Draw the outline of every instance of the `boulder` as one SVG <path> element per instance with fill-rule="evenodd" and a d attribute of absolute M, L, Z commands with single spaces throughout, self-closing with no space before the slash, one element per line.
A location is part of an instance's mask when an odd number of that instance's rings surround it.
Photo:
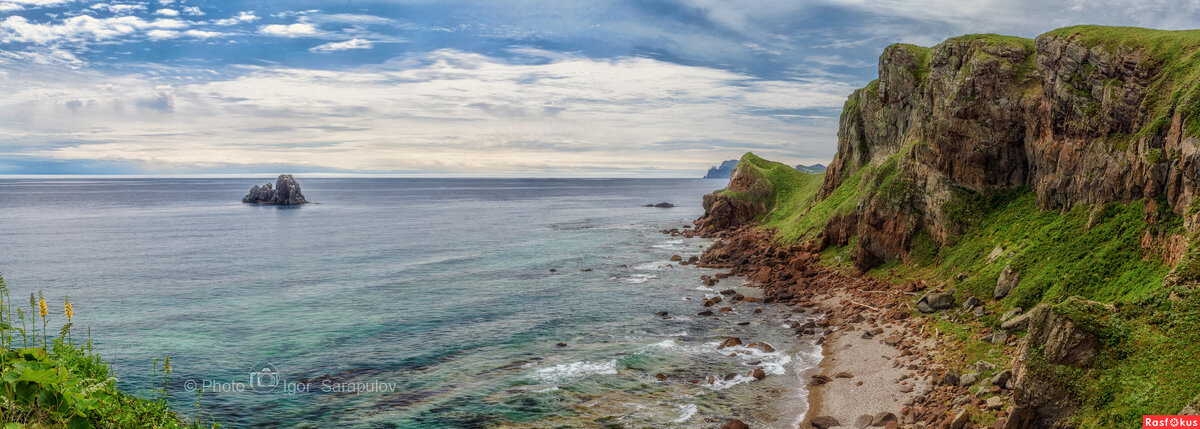
<path fill-rule="evenodd" d="M 720 429 L 749 429 L 750 427 L 745 423 L 738 419 L 734 419 L 729 421 L 720 427 Z"/>
<path fill-rule="evenodd" d="M 887 411 L 878 413 L 873 417 L 872 421 L 871 426 L 879 427 L 883 427 L 889 422 L 897 422 L 898 420 L 897 416 L 893 413 Z"/>
<path fill-rule="evenodd" d="M 1026 328 L 1027 325 L 1031 316 L 1035 312 L 1031 311 L 1031 312 L 1019 315 L 1011 318 L 1001 323 L 1000 328 L 1009 331 L 1018 331 Z"/>
<path fill-rule="evenodd" d="M 974 372 L 970 373 L 962 374 L 959 381 L 959 385 L 964 386 L 970 386 L 974 384 L 978 380 L 979 374 Z"/>
<path fill-rule="evenodd" d="M 1023 310 L 1021 307 L 1014 307 L 1014 308 L 1005 313 L 998 319 L 1002 322 L 1006 321 L 1021 314 Z"/>
<path fill-rule="evenodd" d="M 856 429 L 863 429 L 869 427 L 874 420 L 874 416 L 867 414 L 861 414 L 855 421 L 855 425 L 854 425 Z"/>
<path fill-rule="evenodd" d="M 757 380 L 761 380 L 765 378 L 766 374 L 764 370 L 760 368 L 756 368 L 750 372 L 750 376 Z"/>
<path fill-rule="evenodd" d="M 737 346 L 742 345 L 742 341 L 736 337 L 729 337 L 724 340 L 718 347 L 718 349 L 722 349 L 728 347 L 733 347 Z"/>
<path fill-rule="evenodd" d="M 841 426 L 840 422 L 834 418 L 830 416 L 819 416 L 811 419 L 810 423 L 814 428 L 821 429 L 831 428 Z"/>
<path fill-rule="evenodd" d="M 982 303 L 977 297 L 971 296 L 964 301 L 962 307 L 965 310 L 971 310 L 978 306 L 980 306 Z"/>
<path fill-rule="evenodd" d="M 921 297 L 917 304 L 917 309 L 923 313 L 931 313 L 943 309 L 951 308 L 954 304 L 954 300 L 953 296 L 947 293 L 932 292 Z"/>
<path fill-rule="evenodd" d="M 952 429 L 963 429 L 969 421 L 970 417 L 970 412 L 967 410 L 962 410 L 957 414 L 951 422 L 950 427 Z"/>
<path fill-rule="evenodd" d="M 1003 270 L 997 280 L 996 286 L 994 290 L 994 298 L 999 299 L 1003 298 L 1009 294 L 1018 284 L 1020 280 L 1020 275 L 1009 263 Z"/>
<path fill-rule="evenodd" d="M 253 186 L 248 193 L 242 200 L 243 203 L 251 203 L 275 205 L 298 205 L 308 203 L 301 191 L 300 187 L 291 174 L 280 174 L 277 179 L 274 187 L 268 182 L 261 187 L 257 186 Z"/>

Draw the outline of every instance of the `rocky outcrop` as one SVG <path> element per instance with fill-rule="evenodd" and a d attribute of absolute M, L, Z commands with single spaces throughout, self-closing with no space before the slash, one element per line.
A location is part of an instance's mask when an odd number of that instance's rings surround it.
<path fill-rule="evenodd" d="M 702 204 L 706 213 L 695 222 L 696 230 L 703 234 L 709 234 L 748 224 L 767 212 L 774 198 L 774 184 L 751 162 L 741 162 L 734 170 L 726 188 L 703 196 Z"/>
<path fill-rule="evenodd" d="M 1143 199 L 1166 206 L 1146 216 L 1187 216 L 1200 187 L 1200 112 L 1180 101 L 1200 99 L 1177 76 L 1193 67 L 1183 60 L 1167 61 L 1161 51 L 1194 49 L 1187 46 L 1170 47 L 1171 32 L 1150 31 L 1137 37 L 1158 38 L 1163 46 L 1112 37 L 1113 28 L 1075 27 L 1048 32 L 1035 40 L 993 35 L 975 35 L 952 38 L 930 49 L 900 44 L 887 48 L 880 57 L 878 79 L 849 96 L 843 110 L 838 131 L 838 152 L 827 171 L 819 196 L 826 197 L 858 173 L 868 182 L 852 228 L 839 223 L 835 231 L 852 231 L 858 238 L 856 261 L 861 269 L 906 256 L 914 233 L 925 229 L 941 244 L 964 230 L 960 212 L 982 196 L 1009 188 L 1029 187 L 1036 193 L 1039 206 L 1048 209 Z M 1147 246 L 1162 246 L 1168 259 L 1179 260 L 1182 236 L 1148 236 Z M 1188 232 L 1200 230 L 1200 216 L 1185 217 Z M 826 243 L 847 242 L 839 235 Z"/>
<path fill-rule="evenodd" d="M 1028 333 L 1021 343 L 1013 363 L 1012 385 L 1015 407 L 1005 427 L 1009 429 L 1041 428 L 1058 427 L 1065 417 L 1073 414 L 1076 407 L 1070 387 L 1072 368 L 1084 368 L 1100 351 L 1099 333 L 1095 321 L 1100 320 L 1112 312 L 1111 308 L 1102 304 L 1073 297 L 1058 306 L 1039 306 L 1027 313 Z"/>
<path fill-rule="evenodd" d="M 267 183 L 262 186 L 253 186 L 248 193 L 242 200 L 243 203 L 252 203 L 276 205 L 296 205 L 308 203 L 301 191 L 301 188 L 292 175 L 288 174 L 282 174 L 277 178 L 274 188 L 271 183 Z"/>

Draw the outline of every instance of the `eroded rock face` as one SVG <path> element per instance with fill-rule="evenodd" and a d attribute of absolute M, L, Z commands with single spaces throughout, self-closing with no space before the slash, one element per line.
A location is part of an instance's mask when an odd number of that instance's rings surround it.
<path fill-rule="evenodd" d="M 849 96 L 840 119 L 837 154 L 826 173 L 820 195 L 827 196 L 860 171 L 866 194 L 856 212 L 830 221 L 822 245 L 848 243 L 847 233 L 859 239 L 856 260 L 861 269 L 906 256 L 913 234 L 924 229 L 941 244 L 964 229 L 950 211 L 965 198 L 1021 186 L 1033 188 L 1042 209 L 1067 208 L 1081 204 L 1126 203 L 1142 199 L 1167 203 L 1165 210 L 1184 217 L 1188 232 L 1200 231 L 1200 216 L 1186 216 L 1200 189 L 1200 139 L 1189 133 L 1186 107 L 1175 107 L 1169 120 L 1154 122 L 1159 113 L 1148 110 L 1153 97 L 1171 96 L 1156 83 L 1166 79 L 1163 65 L 1138 48 L 1104 46 L 1082 40 L 1082 36 L 1049 33 L 1034 40 L 986 36 L 967 36 L 950 39 L 930 49 L 898 44 L 885 50 L 879 60 L 879 79 Z M 1178 261 L 1183 248 L 1174 237 L 1154 236 L 1145 238 L 1147 248 L 1162 247 L 1168 261 Z"/>
<path fill-rule="evenodd" d="M 1014 393 L 1015 408 L 1006 426 L 1010 429 L 1041 428 L 1055 427 L 1065 417 L 1074 413 L 1075 405 L 1067 385 L 1057 375 L 1059 367 L 1084 367 L 1098 354 L 1100 345 L 1098 334 L 1085 329 L 1066 314 L 1061 313 L 1048 306 L 1039 306 L 1027 313 L 1028 333 L 1021 343 L 1014 361 L 1011 383 Z M 1101 304 L 1073 297 L 1065 303 L 1074 307 L 1086 309 L 1091 317 L 1101 317 L 1112 309 Z"/>
<path fill-rule="evenodd" d="M 300 187 L 291 174 L 281 174 L 277 179 L 274 187 L 269 182 L 261 186 L 253 186 L 249 192 L 242 200 L 243 203 L 252 203 L 278 205 L 295 205 L 308 203 L 301 191 Z"/>

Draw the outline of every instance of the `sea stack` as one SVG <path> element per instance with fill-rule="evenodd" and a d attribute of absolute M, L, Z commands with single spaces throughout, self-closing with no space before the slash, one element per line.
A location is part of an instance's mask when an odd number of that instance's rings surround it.
<path fill-rule="evenodd" d="M 281 174 L 277 179 L 273 188 L 269 182 L 260 187 L 256 185 L 251 188 L 249 192 L 242 200 L 243 203 L 251 203 L 277 205 L 296 205 L 308 203 L 302 193 L 299 185 L 291 174 Z"/>

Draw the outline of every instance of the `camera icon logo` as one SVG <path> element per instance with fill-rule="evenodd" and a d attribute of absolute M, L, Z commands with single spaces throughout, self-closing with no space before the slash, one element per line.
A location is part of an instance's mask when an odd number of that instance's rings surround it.
<path fill-rule="evenodd" d="M 272 365 L 264 361 L 260 361 L 252 366 L 249 371 L 249 384 L 250 390 L 257 392 L 264 393 L 272 391 L 280 384 L 280 376 L 278 370 Z"/>

